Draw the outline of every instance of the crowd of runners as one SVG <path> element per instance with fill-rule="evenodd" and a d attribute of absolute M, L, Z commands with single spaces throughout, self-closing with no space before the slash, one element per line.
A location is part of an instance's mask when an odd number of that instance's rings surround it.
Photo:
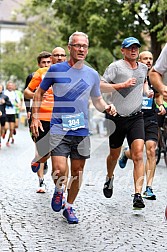
<path fill-rule="evenodd" d="M 158 116 L 163 116 L 167 113 L 163 103 L 167 96 L 167 87 L 163 84 L 162 77 L 166 71 L 167 67 L 164 63 L 167 57 L 167 48 L 163 50 L 154 67 L 152 53 L 148 51 L 139 52 L 141 45 L 137 38 L 129 37 L 124 39 L 121 46 L 122 59 L 115 61 L 108 66 L 101 78 L 95 70 L 88 66 L 84 62 L 88 53 L 89 41 L 87 34 L 80 32 L 75 32 L 69 37 L 68 46 L 69 57 L 66 56 L 65 48 L 57 47 L 50 52 L 44 51 L 37 56 L 38 70 L 27 77 L 24 92 L 24 97 L 13 82 L 9 81 L 4 88 L 0 83 L 0 107 L 1 137 L 6 139 L 7 148 L 14 143 L 14 136 L 17 131 L 20 110 L 26 107 L 27 117 L 31 137 L 35 145 L 35 149 L 30 166 L 33 172 L 37 174 L 39 182 L 37 193 L 46 193 L 46 187 L 44 176 L 48 169 L 47 159 L 51 157 L 52 165 L 52 177 L 54 185 L 54 190 L 51 205 L 53 211 L 58 212 L 63 208 L 63 215 L 70 224 L 77 224 L 78 220 L 74 211 L 74 203 L 80 189 L 85 163 L 90 156 L 90 122 L 97 131 L 97 119 L 91 114 L 90 105 L 99 112 L 99 120 L 102 126 L 107 122 L 107 132 L 109 139 L 109 153 L 106 160 L 106 176 L 102 190 L 105 198 L 111 198 L 114 191 L 114 175 L 117 162 L 121 168 L 125 168 L 129 159 L 133 159 L 134 169 L 134 190 L 133 205 L 134 209 L 141 209 L 145 207 L 144 199 L 156 200 L 156 195 L 152 187 L 156 166 L 155 154 L 158 138 Z M 147 158 L 145 165 L 143 157 L 144 144 Z M 143 192 L 143 182 L 146 174 L 146 187 Z M 127 139 L 127 147 L 123 149 L 124 139 Z M 105 100 L 101 94 L 107 94 L 109 99 Z M 99 133 L 103 136 L 105 130 L 101 129 Z M 157 115 L 156 109 L 157 105 L 159 110 Z"/>

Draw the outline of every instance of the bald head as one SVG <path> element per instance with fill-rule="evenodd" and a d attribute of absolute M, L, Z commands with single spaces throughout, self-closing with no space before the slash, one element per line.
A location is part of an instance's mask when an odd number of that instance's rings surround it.
<path fill-rule="evenodd" d="M 53 49 L 52 54 L 52 60 L 53 64 L 62 62 L 66 60 L 66 54 L 65 50 L 61 47 L 57 47 Z"/>
<path fill-rule="evenodd" d="M 140 53 L 139 56 L 139 61 L 147 65 L 148 69 L 149 70 L 150 70 L 153 64 L 153 56 L 151 52 L 149 51 L 144 51 Z"/>

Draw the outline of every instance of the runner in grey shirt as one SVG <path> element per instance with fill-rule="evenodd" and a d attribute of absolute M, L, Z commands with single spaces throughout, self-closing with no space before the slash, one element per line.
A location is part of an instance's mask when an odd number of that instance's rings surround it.
<path fill-rule="evenodd" d="M 132 154 L 132 159 L 134 163 L 134 182 L 135 192 L 133 202 L 133 208 L 144 208 L 145 206 L 144 202 L 141 196 L 141 192 L 143 184 L 144 173 L 143 152 L 145 134 L 144 133 L 144 123 L 141 110 L 143 93 L 143 89 L 144 83 L 147 83 L 146 78 L 148 69 L 146 65 L 136 61 L 139 54 L 140 41 L 133 37 L 129 37 L 123 40 L 121 51 L 124 59 L 111 63 L 107 68 L 103 76 L 105 80 L 101 81 L 101 91 L 105 93 L 112 92 L 111 96 L 111 100 L 114 101 L 118 114 L 116 117 L 106 115 L 107 119 L 111 120 L 111 125 L 115 124 L 115 131 L 110 134 L 109 138 L 110 152 L 107 158 L 107 175 L 103 190 L 105 197 L 110 198 L 113 192 L 113 185 L 114 171 L 125 137 L 127 137 L 128 144 Z M 146 94 L 148 97 L 149 93 Z"/>
<path fill-rule="evenodd" d="M 111 63 L 105 71 L 104 75 L 103 76 L 106 81 L 113 84 L 126 82 L 128 78 L 130 80 L 131 80 L 133 84 L 127 85 L 129 84 L 125 84 L 125 89 L 124 87 L 119 89 L 114 85 L 111 86 L 116 90 L 112 92 L 112 99 L 115 103 L 115 105 L 118 109 L 118 113 L 121 115 L 127 116 L 130 114 L 137 112 L 141 110 L 143 93 L 143 83 L 145 82 L 148 70 L 145 64 L 138 62 L 136 63 L 137 65 L 135 69 L 131 68 L 127 62 L 127 61 L 122 59 L 115 62 Z"/>

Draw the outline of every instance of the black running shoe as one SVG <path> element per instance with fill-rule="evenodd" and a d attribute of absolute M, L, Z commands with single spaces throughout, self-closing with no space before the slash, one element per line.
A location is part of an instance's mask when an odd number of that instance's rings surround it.
<path fill-rule="evenodd" d="M 145 205 L 140 193 L 135 193 L 134 196 L 133 203 L 133 207 L 139 209 L 146 207 L 145 206 Z"/>
<path fill-rule="evenodd" d="M 106 182 L 105 183 L 103 189 L 104 196 L 107 198 L 111 198 L 111 197 L 113 193 L 113 179 L 114 178 L 110 179 Z"/>

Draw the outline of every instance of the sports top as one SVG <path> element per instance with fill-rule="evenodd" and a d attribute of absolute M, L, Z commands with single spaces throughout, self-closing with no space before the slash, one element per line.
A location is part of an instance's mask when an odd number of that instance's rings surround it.
<path fill-rule="evenodd" d="M 122 59 L 117 61 L 110 64 L 106 69 L 103 76 L 104 78 L 108 83 L 115 84 L 124 82 L 133 77 L 137 79 L 135 86 L 126 88 L 124 88 L 117 90 L 113 89 L 112 93 L 111 100 L 117 109 L 118 114 L 120 115 L 127 116 L 133 113 L 135 113 L 141 110 L 142 105 L 143 93 L 143 85 L 146 80 L 147 76 L 147 73 L 148 69 L 146 65 L 140 62 L 137 62 L 137 68 L 133 69 L 127 64 L 125 60 Z"/>
<path fill-rule="evenodd" d="M 44 95 L 42 101 L 39 111 L 38 115 L 38 119 L 41 120 L 46 121 L 50 121 L 53 107 L 54 102 L 53 95 L 52 87 L 50 87 Z M 28 86 L 32 91 L 35 91 L 42 81 L 48 69 L 48 67 L 43 67 L 45 68 L 39 68 L 34 74 Z"/>
<path fill-rule="evenodd" d="M 51 121 L 51 134 L 67 135 L 82 136 L 86 136 L 89 134 L 88 125 L 88 111 L 89 97 L 97 97 L 101 96 L 100 87 L 100 79 L 98 74 L 95 70 L 84 64 L 82 68 L 78 69 L 69 65 L 67 61 L 51 65 L 42 82 L 40 86 L 43 90 L 47 90 L 51 86 L 53 87 L 54 99 L 54 104 L 52 116 Z"/>

